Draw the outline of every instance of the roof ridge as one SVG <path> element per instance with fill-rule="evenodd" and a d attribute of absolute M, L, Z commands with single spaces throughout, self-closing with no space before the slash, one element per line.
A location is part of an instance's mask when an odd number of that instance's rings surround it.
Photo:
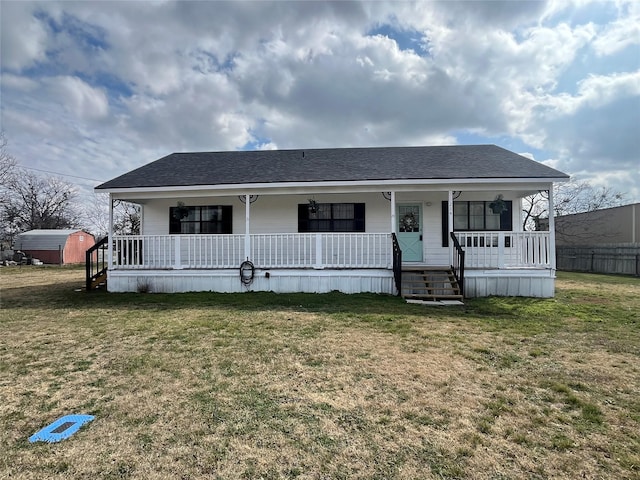
<path fill-rule="evenodd" d="M 161 158 L 173 155 L 208 154 L 221 154 L 263 152 L 285 152 L 308 151 L 321 151 L 344 150 L 363 150 L 386 149 L 402 149 L 425 148 L 445 148 L 468 147 L 473 147 L 494 146 L 498 148 L 504 148 L 495 144 L 489 143 L 480 143 L 476 144 L 459 144 L 437 145 L 418 145 L 396 146 L 371 146 L 349 147 L 304 147 L 276 149 L 272 149 L 230 150 L 213 150 L 191 151 L 173 152 L 168 154 Z"/>
<path fill-rule="evenodd" d="M 568 178 L 565 174 L 543 164 L 493 144 L 473 145 L 408 146 L 398 147 L 362 147 L 274 150 L 244 150 L 213 152 L 190 152 L 174 153 L 130 171 L 98 186 L 98 190 L 117 188 L 147 188 L 200 186 L 204 185 L 293 184 L 332 182 L 348 185 L 354 182 L 367 182 L 429 180 L 454 182 L 461 179 L 472 179 L 547 178 L 551 179 Z"/>

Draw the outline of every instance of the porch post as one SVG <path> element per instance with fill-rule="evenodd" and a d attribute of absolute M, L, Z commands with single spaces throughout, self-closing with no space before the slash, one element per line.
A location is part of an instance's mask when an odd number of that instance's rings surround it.
<path fill-rule="evenodd" d="M 323 236 L 319 233 L 315 233 L 315 264 L 314 269 L 324 269 L 323 262 Z"/>
<path fill-rule="evenodd" d="M 112 195 L 110 192 L 108 195 L 109 200 L 108 211 L 108 215 L 109 219 L 108 223 L 108 233 L 107 231 L 108 239 L 107 257 L 108 263 L 108 269 L 111 269 L 113 265 L 113 221 L 114 217 L 113 210 L 113 200 Z"/>
<path fill-rule="evenodd" d="M 451 234 L 453 231 L 453 191 L 449 189 L 448 194 L 448 207 L 447 211 L 448 217 L 448 230 L 447 234 L 448 238 L 447 239 L 449 247 L 450 265 L 454 265 L 454 246 L 451 240 Z"/>
<path fill-rule="evenodd" d="M 504 269 L 505 267 L 505 236 L 504 232 L 499 232 L 498 235 L 498 268 L 500 269 Z"/>
<path fill-rule="evenodd" d="M 245 257 L 248 261 L 251 257 L 251 252 L 250 229 L 250 196 L 248 193 L 245 197 L 245 253 Z"/>
<path fill-rule="evenodd" d="M 552 272 L 555 272 L 556 268 L 556 256 L 555 233 L 554 208 L 553 186 L 553 182 L 549 186 L 548 200 L 549 218 L 548 225 L 549 223 L 549 256 L 550 264 Z"/>
<path fill-rule="evenodd" d="M 396 219 L 396 198 L 395 191 L 391 191 L 391 196 L 390 200 L 391 206 L 390 205 L 391 211 L 391 232 L 393 233 L 397 233 L 396 228 L 397 230 Z"/>
<path fill-rule="evenodd" d="M 182 269 L 181 250 L 181 236 L 179 235 L 175 235 L 174 252 L 174 269 Z"/>

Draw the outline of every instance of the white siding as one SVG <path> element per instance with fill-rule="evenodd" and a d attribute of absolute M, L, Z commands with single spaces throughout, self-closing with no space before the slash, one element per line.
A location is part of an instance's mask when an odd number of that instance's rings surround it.
<path fill-rule="evenodd" d="M 322 293 L 337 291 L 345 293 L 355 293 L 368 292 L 390 294 L 396 294 L 392 271 L 383 269 L 351 270 L 323 270 L 301 269 L 257 270 L 253 281 L 248 287 L 241 283 L 238 269 L 212 271 L 202 270 L 144 270 L 140 271 L 124 270 L 108 271 L 108 288 L 110 292 L 126 292 L 147 291 L 155 293 L 169 293 L 195 291 L 211 291 L 223 293 L 254 291 L 270 291 L 278 293 L 291 293 L 295 292 Z M 555 277 L 552 272 L 546 271 L 517 270 L 509 271 L 490 270 L 486 271 L 472 270 L 465 275 L 465 297 L 483 297 L 491 295 L 506 296 L 517 296 L 550 298 L 554 296 Z"/>
<path fill-rule="evenodd" d="M 241 283 L 238 269 L 213 271 L 201 270 L 147 270 L 141 271 L 123 270 L 109 271 L 107 284 L 109 292 L 131 292 L 144 291 L 156 293 L 171 293 L 197 291 L 210 291 L 224 293 L 235 293 L 251 291 L 269 291 L 277 293 L 293 293 L 297 292 L 314 293 L 327 293 L 333 291 L 352 294 L 368 292 L 373 293 L 396 294 L 392 271 L 383 269 L 351 270 L 339 270 L 285 269 L 269 271 L 257 270 L 252 283 L 248 286 Z"/>
<path fill-rule="evenodd" d="M 465 297 L 509 296 L 516 296 L 546 298 L 553 298 L 555 289 L 555 274 L 550 270 L 465 270 Z"/>
<path fill-rule="evenodd" d="M 261 195 L 251 206 L 250 215 L 251 223 L 250 228 L 252 233 L 256 234 L 283 233 L 298 233 L 298 203 L 306 204 L 311 197 L 319 203 L 365 203 L 365 224 L 367 233 L 384 233 L 390 231 L 390 203 L 379 193 L 366 193 L 362 194 L 327 194 L 305 195 Z M 165 235 L 169 233 L 169 209 L 177 204 L 177 199 L 160 199 L 148 201 L 144 205 L 144 222 L 141 233 L 145 235 Z M 245 205 L 236 197 L 202 197 L 182 200 L 187 206 L 220 205 L 233 205 L 233 234 L 245 234 Z"/>

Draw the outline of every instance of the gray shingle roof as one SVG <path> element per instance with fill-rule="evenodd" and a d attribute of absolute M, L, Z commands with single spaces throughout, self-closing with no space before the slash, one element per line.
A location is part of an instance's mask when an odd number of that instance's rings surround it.
<path fill-rule="evenodd" d="M 493 145 L 464 145 L 457 146 L 350 148 L 215 152 L 193 153 L 174 153 L 106 182 L 95 188 L 103 189 L 178 186 L 226 185 L 239 185 L 253 183 L 321 182 L 326 181 L 348 182 L 353 181 L 447 179 L 569 178 L 566 174 L 497 146 Z"/>

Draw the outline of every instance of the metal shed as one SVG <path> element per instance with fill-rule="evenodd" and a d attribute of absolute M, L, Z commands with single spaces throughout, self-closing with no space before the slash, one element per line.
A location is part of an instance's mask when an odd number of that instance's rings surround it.
<path fill-rule="evenodd" d="M 95 239 L 93 235 L 82 230 L 74 229 L 43 229 L 39 230 L 33 230 L 19 234 L 16 238 L 14 244 L 14 249 L 22 251 L 31 257 L 36 258 L 47 264 L 66 264 L 85 263 L 85 251 L 95 244 Z"/>

